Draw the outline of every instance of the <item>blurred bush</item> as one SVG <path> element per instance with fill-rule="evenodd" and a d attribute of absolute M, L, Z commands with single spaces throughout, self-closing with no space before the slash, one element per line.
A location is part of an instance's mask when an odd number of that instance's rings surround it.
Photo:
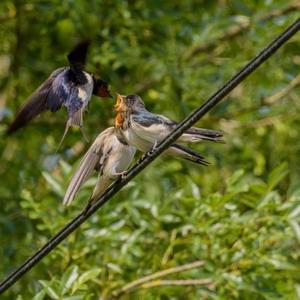
<path fill-rule="evenodd" d="M 168 280 L 211 279 L 212 285 L 162 286 L 141 286 L 119 297 L 126 299 L 300 299 L 299 272 L 300 213 L 299 166 L 300 145 L 299 92 L 300 37 L 299 33 L 197 125 L 225 131 L 226 145 L 206 144 L 193 146 L 211 161 L 210 167 L 199 167 L 176 159 L 158 159 L 14 286 L 0 299 L 106 299 L 117 293 L 123 286 L 146 275 L 199 260 L 205 264 L 201 267 L 167 276 Z M 275 1 L 132 1 L 38 1 L 4 0 L 0 5 L 0 133 L 4 131 L 16 111 L 30 94 L 55 68 L 66 65 L 66 54 L 80 40 L 87 37 L 93 39 L 87 69 L 100 75 L 111 83 L 113 91 L 124 93 L 140 93 L 150 110 L 180 120 L 199 105 L 299 15 L 299 2 Z M 84 207 L 97 178 L 91 178 L 80 192 L 73 206 L 67 209 L 63 207 L 61 201 L 71 175 L 87 147 L 79 131 L 74 129 L 69 134 L 61 151 L 54 153 L 64 129 L 66 116 L 64 111 L 57 114 L 46 113 L 25 129 L 10 137 L 0 139 L 0 203 L 2 208 L 0 212 L 0 274 L 2 279 L 42 245 Z M 94 98 L 85 121 L 86 130 L 91 140 L 106 127 L 113 124 L 113 102 Z"/>

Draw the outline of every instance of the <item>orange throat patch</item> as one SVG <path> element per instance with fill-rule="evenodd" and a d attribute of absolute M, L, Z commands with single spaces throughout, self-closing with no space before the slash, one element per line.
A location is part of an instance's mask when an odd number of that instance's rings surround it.
<path fill-rule="evenodd" d="M 115 119 L 115 127 L 118 128 L 122 127 L 124 121 L 123 117 L 122 117 L 120 112 L 119 111 Z"/>
<path fill-rule="evenodd" d="M 117 94 L 117 96 L 116 103 L 114 107 L 115 107 L 115 111 L 117 112 L 117 115 L 115 119 L 115 127 L 118 128 L 122 127 L 124 120 L 121 114 L 122 108 L 122 104 L 123 104 L 122 100 L 123 100 L 121 95 Z"/>

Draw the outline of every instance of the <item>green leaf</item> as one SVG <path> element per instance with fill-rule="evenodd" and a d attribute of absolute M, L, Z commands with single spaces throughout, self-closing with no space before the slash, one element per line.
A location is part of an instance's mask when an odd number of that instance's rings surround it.
<path fill-rule="evenodd" d="M 288 174 L 289 173 L 288 166 L 286 162 L 284 162 L 274 169 L 273 170 L 269 175 L 268 178 L 268 185 L 269 191 L 270 191 L 276 187 Z"/>
<path fill-rule="evenodd" d="M 68 268 L 63 277 L 61 282 L 62 294 L 63 295 L 69 290 L 74 283 L 78 277 L 79 275 L 78 270 L 78 266 L 74 265 L 76 266 L 70 266 L 72 267 Z"/>
<path fill-rule="evenodd" d="M 98 279 L 97 278 L 101 271 L 101 269 L 95 268 L 81 274 L 77 280 L 74 284 L 72 290 L 72 294 L 79 289 L 87 282 L 94 279 Z"/>
<path fill-rule="evenodd" d="M 42 174 L 43 176 L 54 191 L 56 193 L 60 196 L 63 196 L 64 192 L 62 187 L 58 181 L 58 180 L 55 179 L 54 176 L 50 175 L 49 173 L 43 172 Z"/>
<path fill-rule="evenodd" d="M 299 244 L 300 244 L 300 226 L 296 220 L 290 220 L 289 223 L 293 230 L 297 239 Z"/>
<path fill-rule="evenodd" d="M 89 298 L 85 297 L 85 294 L 79 294 L 81 295 L 76 295 L 68 297 L 64 297 L 63 300 L 78 300 L 87 299 Z"/>
<path fill-rule="evenodd" d="M 51 299 L 59 299 L 59 295 L 58 294 L 53 288 L 52 286 L 51 288 L 51 283 L 50 283 L 47 281 L 43 280 L 39 280 L 39 281 L 43 286 L 44 287 L 46 292 Z"/>
<path fill-rule="evenodd" d="M 32 300 L 43 300 L 45 297 L 47 293 L 46 289 L 43 289 L 35 295 Z"/>

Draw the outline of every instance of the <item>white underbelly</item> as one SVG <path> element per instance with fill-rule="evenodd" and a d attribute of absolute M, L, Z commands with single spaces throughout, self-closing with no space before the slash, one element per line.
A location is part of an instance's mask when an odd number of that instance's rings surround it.
<path fill-rule="evenodd" d="M 90 100 L 92 96 L 93 89 L 92 76 L 86 72 L 84 72 L 87 80 L 87 83 L 84 85 L 80 87 L 79 86 L 78 92 L 79 96 L 82 100 L 83 101 L 83 105 L 82 108 L 84 109 L 87 107 Z"/>
<path fill-rule="evenodd" d="M 136 150 L 135 148 L 124 145 L 120 143 L 117 147 L 116 145 L 110 154 L 105 164 L 103 172 L 109 176 L 113 177 L 114 174 L 123 172 L 127 170 L 134 157 Z"/>
<path fill-rule="evenodd" d="M 145 140 L 138 135 L 131 129 L 130 128 L 125 131 L 123 131 L 123 133 L 129 145 L 133 146 L 134 147 L 143 152 L 146 152 L 150 150 L 154 144 L 146 140 Z"/>

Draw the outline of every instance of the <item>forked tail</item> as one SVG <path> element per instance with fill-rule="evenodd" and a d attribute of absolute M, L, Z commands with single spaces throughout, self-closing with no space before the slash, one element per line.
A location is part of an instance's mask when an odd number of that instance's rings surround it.
<path fill-rule="evenodd" d="M 60 149 L 65 138 L 69 130 L 69 128 L 73 125 L 78 126 L 80 129 L 84 139 L 85 139 L 86 142 L 89 142 L 87 137 L 83 129 L 83 121 L 82 110 L 78 110 L 78 111 L 71 115 L 68 120 L 66 125 L 65 130 L 58 147 L 56 151 L 56 152 Z"/>
<path fill-rule="evenodd" d="M 175 144 L 174 144 L 165 152 L 170 155 L 175 155 L 186 160 L 193 162 L 197 164 L 205 165 L 205 166 L 209 165 L 209 162 L 206 161 L 203 156 L 202 156 L 197 152 L 187 147 L 181 145 Z"/>

